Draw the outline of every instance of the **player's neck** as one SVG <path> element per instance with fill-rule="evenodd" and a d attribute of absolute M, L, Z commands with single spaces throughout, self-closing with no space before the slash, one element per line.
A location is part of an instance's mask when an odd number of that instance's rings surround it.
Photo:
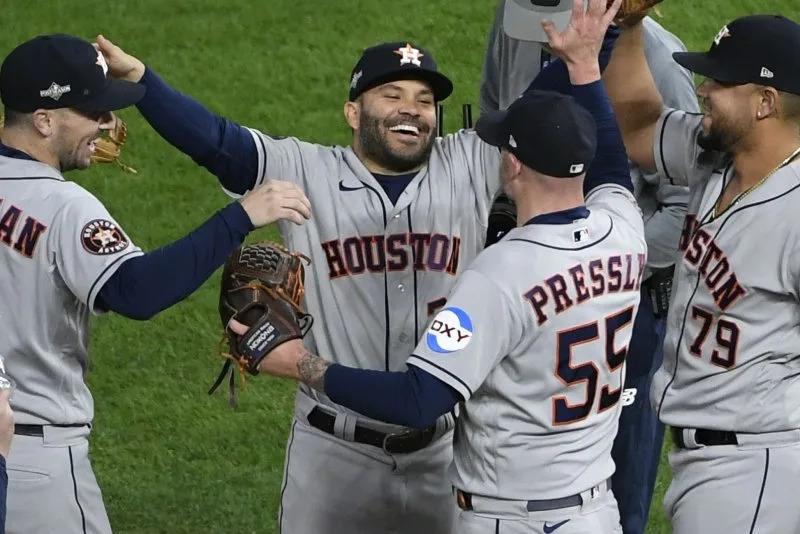
<path fill-rule="evenodd" d="M 583 193 L 580 189 L 565 191 L 544 190 L 533 187 L 517 192 L 514 196 L 514 200 L 517 205 L 517 225 L 521 226 L 533 218 L 540 215 L 562 211 L 585 205 Z"/>
<path fill-rule="evenodd" d="M 15 129 L 10 129 L 3 130 L 2 139 L 2 143 L 11 148 L 24 152 L 39 162 L 44 163 L 60 171 L 58 159 L 54 156 L 44 147 L 30 140 L 30 137 Z"/>
<path fill-rule="evenodd" d="M 368 157 L 354 144 L 352 148 L 355 153 L 370 173 L 392 176 L 397 175 L 405 175 L 419 171 L 427 162 L 425 162 L 413 168 L 400 171 L 383 166 Z"/>
<path fill-rule="evenodd" d="M 795 129 L 790 131 L 772 132 L 768 135 L 756 135 L 748 146 L 736 152 L 733 156 L 735 173 L 732 180 L 744 190 L 758 183 L 766 177 L 800 146 L 800 136 Z"/>

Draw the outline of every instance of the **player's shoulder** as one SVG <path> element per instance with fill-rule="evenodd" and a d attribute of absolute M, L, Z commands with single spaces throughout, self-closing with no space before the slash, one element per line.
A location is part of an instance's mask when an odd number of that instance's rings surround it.
<path fill-rule="evenodd" d="M 246 127 L 252 136 L 257 147 L 264 151 L 268 151 L 270 148 L 283 147 L 289 148 L 289 147 L 301 149 L 301 151 L 325 153 L 341 153 L 346 150 L 346 147 L 335 145 L 326 145 L 312 141 L 304 140 L 294 136 L 273 135 L 267 134 L 257 129 L 250 127 Z"/>

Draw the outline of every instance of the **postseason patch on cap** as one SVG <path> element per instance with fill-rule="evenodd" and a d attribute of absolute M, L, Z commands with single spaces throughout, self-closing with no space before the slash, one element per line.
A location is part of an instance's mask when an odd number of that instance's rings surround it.
<path fill-rule="evenodd" d="M 114 223 L 108 220 L 100 219 L 95 219 L 86 224 L 83 228 L 80 235 L 82 244 L 85 250 L 91 254 L 100 255 L 106 255 L 118 253 L 128 247 L 129 241 L 120 228 Z"/>
<path fill-rule="evenodd" d="M 426 337 L 428 348 L 439 353 L 449 353 L 463 349 L 469 344 L 473 334 L 473 326 L 469 315 L 463 310 L 457 307 L 446 307 L 436 315 L 428 329 Z"/>

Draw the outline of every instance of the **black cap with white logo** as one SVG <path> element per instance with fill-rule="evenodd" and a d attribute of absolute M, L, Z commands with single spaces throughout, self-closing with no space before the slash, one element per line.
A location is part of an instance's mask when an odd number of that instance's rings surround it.
<path fill-rule="evenodd" d="M 429 52 L 406 42 L 392 42 L 377 45 L 366 49 L 352 71 L 349 93 L 349 100 L 354 101 L 359 95 L 368 90 L 382 84 L 397 80 L 415 79 L 424 81 L 431 85 L 436 101 L 441 101 L 445 99 L 452 93 L 453 85 L 449 78 L 438 71 L 437 64 Z"/>
<path fill-rule="evenodd" d="M 693 72 L 717 81 L 730 84 L 741 84 L 752 83 L 769 86 L 788 93 L 800 94 L 800 25 L 785 17 L 778 15 L 753 15 L 739 18 L 724 26 L 715 36 L 707 52 L 675 52 L 672 57 L 681 65 Z"/>
<path fill-rule="evenodd" d="M 69 35 L 47 35 L 34 38 L 20 45 L 10 52 L 0 67 L 0 98 L 5 106 L 18 112 L 27 113 L 40 109 L 72 108 L 87 112 L 106 112 L 124 108 L 135 104 L 144 96 L 145 87 L 140 84 L 107 77 L 108 68 L 104 57 L 87 41 Z"/>
<path fill-rule="evenodd" d="M 571 96 L 549 91 L 532 90 L 525 93 L 505 110 L 501 110 L 482 115 L 476 123 L 476 131 L 479 137 L 489 144 L 509 150 L 525 165 L 538 172 L 549 176 L 566 178 L 575 177 L 587 171 L 596 151 L 596 123 L 592 115 Z"/>

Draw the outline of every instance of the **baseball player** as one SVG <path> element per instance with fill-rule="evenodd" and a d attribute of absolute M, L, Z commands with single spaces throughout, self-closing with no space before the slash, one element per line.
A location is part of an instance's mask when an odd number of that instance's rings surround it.
<path fill-rule="evenodd" d="M 480 254 L 459 277 L 444 307 L 431 322 L 408 360 L 405 372 L 366 371 L 331 363 L 308 352 L 298 340 L 281 344 L 260 363 L 261 371 L 298 379 L 345 405 L 381 419 L 422 427 L 458 402 L 464 402 L 456 428 L 451 475 L 460 512 L 453 534 L 500 532 L 560 534 L 621 532 L 616 503 L 607 483 L 615 467 L 610 454 L 621 404 L 624 364 L 646 262 L 643 221 L 633 191 L 623 144 L 600 79 L 597 54 L 604 32 L 621 2 L 617 1 L 607 12 L 607 0 L 591 0 L 586 14 L 578 0 L 570 25 L 562 34 L 546 25 L 552 48 L 567 60 L 573 96 L 538 90 L 527 92 L 507 109 L 482 116 L 476 126 L 479 137 L 502 150 L 500 178 L 505 191 L 517 203 L 520 226 Z"/>
<path fill-rule="evenodd" d="M 289 225 L 279 225 L 285 245 L 311 258 L 312 267 L 306 279 L 306 309 L 318 319 L 307 337 L 310 346 L 341 364 L 366 369 L 393 371 L 401 369 L 429 319 L 440 309 L 457 276 L 483 246 L 489 208 L 498 189 L 499 150 L 481 141 L 474 131 L 463 131 L 437 139 L 436 106 L 452 92 L 452 82 L 439 71 L 431 52 L 409 42 L 384 43 L 366 49 L 352 70 L 344 116 L 354 133 L 351 147 L 323 146 L 293 138 L 276 138 L 216 116 L 195 101 L 170 88 L 148 67 L 99 35 L 97 42 L 114 74 L 147 86 L 147 93 L 137 107 L 158 133 L 216 175 L 227 192 L 240 195 L 274 176 L 301 185 L 314 207 L 314 222 L 300 230 Z M 446 470 L 452 459 L 453 413 L 444 414 L 421 430 L 378 422 L 339 405 L 324 394 L 302 384 L 297 393 L 294 421 L 288 438 L 279 522 L 282 533 L 449 532 L 454 518 Z"/>
<path fill-rule="evenodd" d="M 93 417 L 93 399 L 84 381 L 88 366 L 87 342 L 90 315 L 111 311 L 136 319 L 146 319 L 186 297 L 206 280 L 255 227 L 267 225 L 284 216 L 300 224 L 310 216 L 308 200 L 296 185 L 284 182 L 269 183 L 223 209 L 183 239 L 153 252 L 142 252 L 94 195 L 62 176 L 65 171 L 88 168 L 97 137 L 114 125 L 113 111 L 136 103 L 146 91 L 142 85 L 108 78 L 104 57 L 87 41 L 66 35 L 39 36 L 16 47 L 4 60 L 0 69 L 0 97 L 5 107 L 5 124 L 0 143 L 0 259 L 4 271 L 0 283 L 0 352 L 17 387 L 11 402 L 16 415 L 15 436 L 7 464 L 9 482 L 7 528 L 8 533 L 111 533 L 109 522 L 88 455 L 88 438 Z"/>
<path fill-rule="evenodd" d="M 642 51 L 642 25 L 622 32 L 606 76 L 631 158 L 645 169 L 657 169 L 665 179 L 690 186 L 688 211 L 681 236 L 664 350 L 664 362 L 653 379 L 650 399 L 661 420 L 672 427 L 677 449 L 669 455 L 673 476 L 664 504 L 675 534 L 752 532 L 777 533 L 800 532 L 800 515 L 794 499 L 800 490 L 800 376 L 797 352 L 800 333 L 800 282 L 798 228 L 794 221 L 800 195 L 800 25 L 778 15 L 754 15 L 737 19 L 719 29 L 707 52 L 674 54 L 675 61 L 706 78 L 697 90 L 705 112 L 701 115 L 665 107 L 654 87 Z"/>
<path fill-rule="evenodd" d="M 648 248 L 648 267 L 642 288 L 641 303 L 634 325 L 628 360 L 622 413 L 612 455 L 617 466 L 613 477 L 614 492 L 619 504 L 623 532 L 627 534 L 644 534 L 660 459 L 664 429 L 651 406 L 647 394 L 655 370 L 661 365 L 670 287 L 679 237 L 688 199 L 688 188 L 661 179 L 657 173 L 647 174 L 631 163 L 630 169 L 638 203 L 643 211 Z M 480 97 L 482 113 L 505 108 L 526 88 L 542 67 L 551 61 L 551 55 L 542 45 L 547 38 L 534 19 L 568 13 L 572 0 L 562 0 L 558 6 L 545 7 L 526 0 L 501 0 L 498 5 L 484 60 Z M 642 23 L 645 55 L 657 88 L 667 106 L 692 112 L 699 111 L 691 73 L 672 60 L 671 53 L 687 50 L 682 42 L 649 16 Z M 500 226 L 493 228 L 490 224 L 486 240 L 494 240 L 509 228 Z"/>

